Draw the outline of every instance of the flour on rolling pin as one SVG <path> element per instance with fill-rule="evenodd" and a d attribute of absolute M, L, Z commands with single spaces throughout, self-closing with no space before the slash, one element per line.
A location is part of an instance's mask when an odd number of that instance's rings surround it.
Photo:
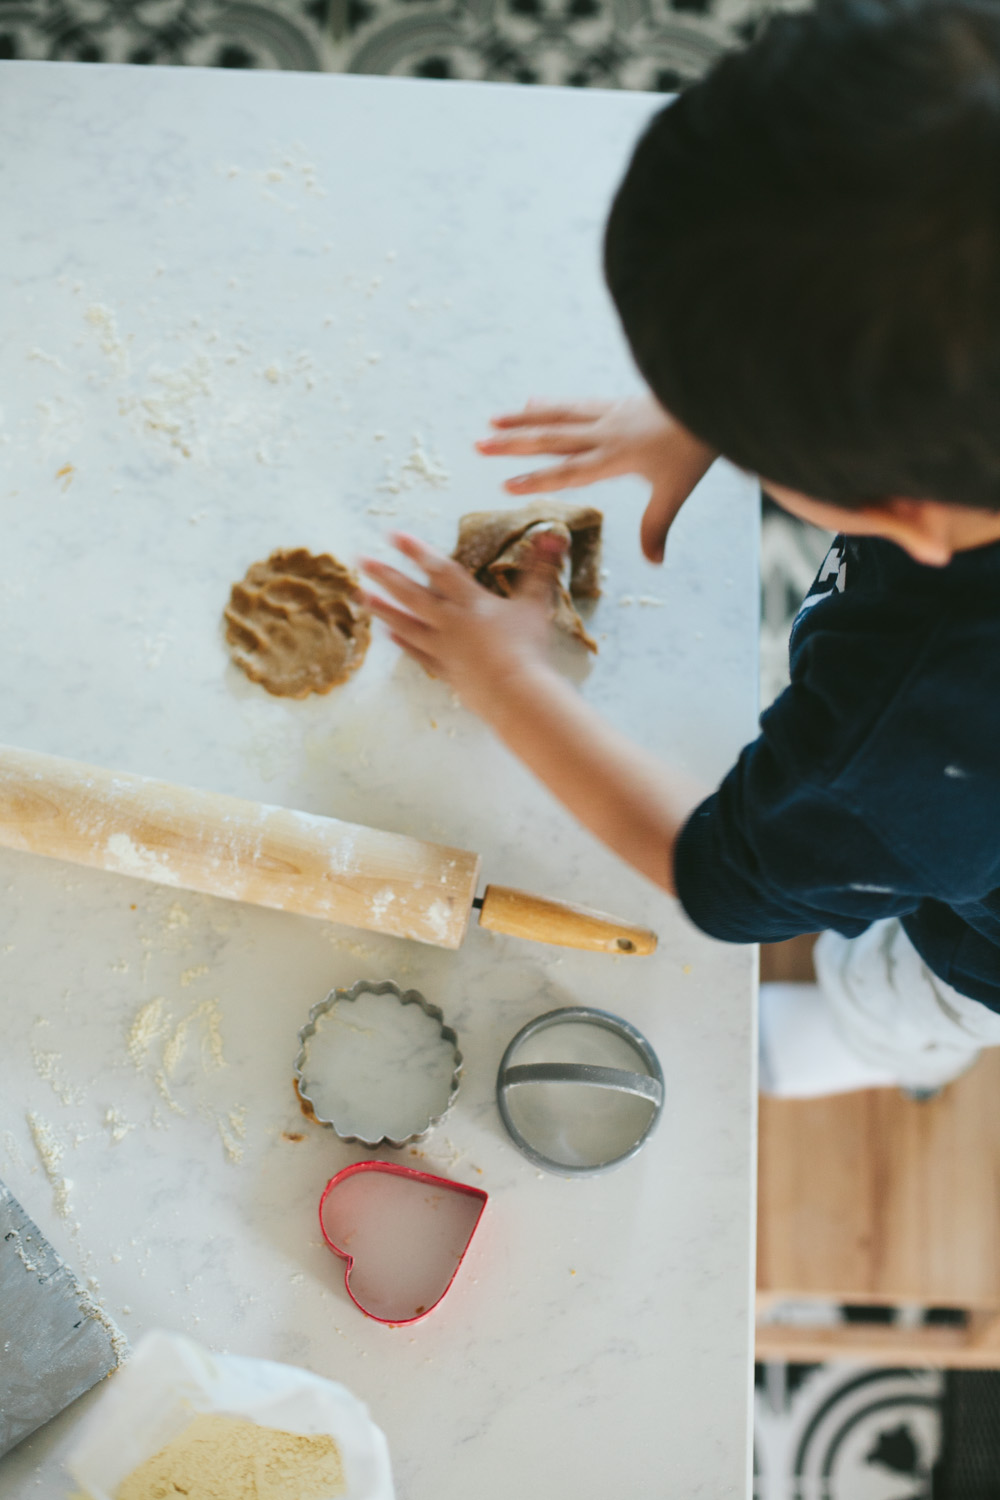
<path fill-rule="evenodd" d="M 176 877 L 169 864 L 145 848 L 135 845 L 127 834 L 115 833 L 110 835 L 105 847 L 113 868 L 121 873 L 134 875 L 166 884 L 176 884 Z"/>
<path fill-rule="evenodd" d="M 221 897 L 287 910 L 456 949 L 465 935 L 479 874 L 478 855 L 334 819 L 80 764 L 54 756 L 0 747 L 0 845 Z"/>

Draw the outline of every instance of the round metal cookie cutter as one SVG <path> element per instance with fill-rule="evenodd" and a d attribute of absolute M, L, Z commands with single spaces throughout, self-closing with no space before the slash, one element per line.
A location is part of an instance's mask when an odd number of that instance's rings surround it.
<path fill-rule="evenodd" d="M 510 1137 L 519 1150 L 538 1167 L 567 1176 L 588 1176 L 613 1168 L 634 1156 L 645 1143 L 660 1117 L 664 1100 L 664 1080 L 658 1057 L 647 1039 L 630 1023 L 606 1011 L 590 1007 L 572 1006 L 552 1010 L 530 1021 L 511 1040 L 499 1065 L 496 1088 L 498 1109 Z M 595 1160 L 581 1161 L 561 1159 L 538 1148 L 513 1117 L 509 1095 L 512 1090 L 528 1089 L 547 1084 L 582 1090 L 603 1090 L 646 1101 L 650 1107 L 645 1121 L 637 1110 L 637 1125 L 624 1149 Z M 519 1064 L 515 1060 L 526 1044 L 543 1031 L 573 1023 L 609 1032 L 643 1062 L 646 1072 L 588 1063 L 539 1061 Z M 557 1137 L 561 1134 L 557 1117 L 555 1131 Z"/>
<path fill-rule="evenodd" d="M 300 1101 L 317 1123 L 333 1129 L 340 1139 L 373 1148 L 384 1146 L 398 1148 L 421 1139 L 444 1118 L 458 1095 L 463 1059 L 456 1032 L 444 1022 L 443 1012 L 416 990 L 402 990 L 394 982 L 359 980 L 349 989 L 336 989 L 311 1007 L 307 1024 L 297 1033 L 300 1046 L 294 1068 L 295 1089 Z M 401 1007 L 415 1006 L 437 1025 L 440 1039 L 451 1048 L 451 1069 L 447 1096 L 442 1109 L 431 1110 L 422 1117 L 417 1128 L 404 1134 L 395 1135 L 385 1130 L 362 1130 L 340 1124 L 320 1114 L 310 1090 L 310 1083 L 305 1071 L 310 1041 L 317 1034 L 317 1023 L 336 1006 L 348 1004 L 367 994 L 378 996 L 393 996 Z M 378 1082 L 389 1093 L 393 1088 L 394 1078 L 380 1076 Z"/>

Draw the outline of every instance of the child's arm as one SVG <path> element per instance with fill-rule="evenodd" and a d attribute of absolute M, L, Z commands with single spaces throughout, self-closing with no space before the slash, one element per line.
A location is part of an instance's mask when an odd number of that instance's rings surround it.
<path fill-rule="evenodd" d="M 549 605 L 556 559 L 541 542 L 536 547 L 536 567 L 514 599 L 503 599 L 485 590 L 460 566 L 414 538 L 396 534 L 393 543 L 428 576 L 427 587 L 384 563 L 365 558 L 362 569 L 398 601 L 395 605 L 371 595 L 365 596 L 374 613 L 388 625 L 393 639 L 435 675 L 447 679 L 465 703 L 492 727 L 507 746 L 589 830 L 648 878 L 673 894 L 673 849 L 680 830 L 708 789 L 665 766 L 606 723 L 546 661 Z"/>
<path fill-rule="evenodd" d="M 479 452 L 493 456 L 554 454 L 563 456 L 559 464 L 505 481 L 504 487 L 514 495 L 526 495 L 582 486 L 631 472 L 646 478 L 654 488 L 641 530 L 642 548 L 649 561 L 662 562 L 667 533 L 682 505 L 718 455 L 669 416 L 651 394 L 615 402 L 599 401 L 568 404 L 529 402 L 522 411 L 493 418 L 496 434 L 475 444 Z"/>

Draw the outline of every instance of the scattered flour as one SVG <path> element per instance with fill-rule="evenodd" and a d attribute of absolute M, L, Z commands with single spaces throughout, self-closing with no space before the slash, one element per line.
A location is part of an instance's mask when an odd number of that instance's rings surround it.
<path fill-rule="evenodd" d="M 437 456 L 428 452 L 419 433 L 414 433 L 410 455 L 401 463 L 398 473 L 394 473 L 391 464 L 387 463 L 385 478 L 375 488 L 381 492 L 397 494 L 419 483 L 436 488 L 443 488 L 450 480 L 450 473 Z"/>
<path fill-rule="evenodd" d="M 151 389 L 140 395 L 123 398 L 119 405 L 122 413 L 136 412 L 146 430 L 164 435 L 172 447 L 184 457 L 192 457 L 198 435 L 197 402 L 211 400 L 216 393 L 212 384 L 213 364 L 207 355 L 198 355 L 188 363 L 172 369 L 157 366 L 150 373 Z"/>
<path fill-rule="evenodd" d="M 11 1230 L 6 1237 L 11 1244 L 15 1254 L 21 1262 L 25 1269 L 30 1272 L 38 1272 L 43 1268 L 37 1263 L 31 1260 L 23 1245 L 20 1234 L 17 1230 Z"/>
<path fill-rule="evenodd" d="M 451 477 L 449 472 L 436 456 L 429 454 L 424 447 L 420 435 L 415 433 L 411 453 L 401 466 L 404 472 L 413 473 L 417 478 L 434 487 L 439 488 L 447 484 Z"/>
<path fill-rule="evenodd" d="M 134 1018 L 128 1039 L 128 1053 L 135 1067 L 141 1071 L 144 1066 L 153 1043 L 165 1033 L 169 1023 L 169 1018 L 166 1013 L 164 997 L 158 996 L 144 1003 Z"/>
<path fill-rule="evenodd" d="M 221 1014 L 218 998 L 213 998 L 202 1003 L 198 1010 L 205 1027 L 205 1035 L 202 1047 L 207 1051 L 210 1065 L 213 1069 L 220 1069 L 227 1066 L 223 1051 L 223 1045 L 221 1031 Z"/>
<path fill-rule="evenodd" d="M 174 1073 L 186 1047 L 188 1033 L 193 1017 L 189 1016 L 179 1021 L 175 1027 L 173 1032 L 164 1044 L 162 1056 L 164 1073 L 169 1078 L 173 1077 Z"/>
<path fill-rule="evenodd" d="M 71 1085 L 61 1068 L 62 1054 L 55 1052 L 44 1052 L 36 1048 L 32 1053 L 34 1065 L 40 1078 L 49 1083 L 53 1091 L 63 1105 L 79 1103 L 83 1097 L 83 1091 Z"/>
<path fill-rule="evenodd" d="M 175 1080 L 194 1036 L 200 1031 L 200 1057 L 203 1076 L 227 1066 L 223 1048 L 220 1002 L 217 997 L 205 998 L 176 1022 L 167 1007 L 163 996 L 158 996 L 144 1003 L 134 1017 L 127 1041 L 128 1054 L 137 1071 L 150 1077 L 162 1102 L 173 1115 L 188 1116 L 189 1112 L 175 1091 Z M 245 1110 L 240 1106 L 221 1119 L 216 1110 L 202 1105 L 199 1111 L 218 1126 L 228 1158 L 233 1161 L 242 1160 Z M 112 1107 L 106 1111 L 104 1122 L 113 1142 L 118 1143 L 134 1126 L 127 1122 L 119 1109 Z M 151 1120 L 152 1128 L 165 1129 L 168 1121 L 155 1108 Z M 194 974 L 208 973 L 208 965 L 196 967 Z M 189 1090 L 192 1080 L 186 1075 L 183 1087 Z"/>
<path fill-rule="evenodd" d="M 205 1030 L 202 1042 L 203 1054 L 207 1053 L 207 1068 L 218 1069 L 226 1066 L 221 1035 L 221 1016 L 218 998 L 211 998 L 203 1001 L 176 1024 L 173 1032 L 164 1045 L 162 1057 L 164 1071 L 167 1077 L 172 1077 L 185 1050 L 189 1033 L 194 1023 L 201 1021 Z"/>
<path fill-rule="evenodd" d="M 129 369 L 129 360 L 127 348 L 120 338 L 114 313 L 105 304 L 95 303 L 87 307 L 84 315 L 87 322 L 97 329 L 101 340 L 101 348 L 118 374 L 127 374 Z"/>
<path fill-rule="evenodd" d="M 467 1151 L 459 1149 L 447 1136 L 438 1140 L 424 1153 L 432 1159 L 435 1167 L 439 1169 L 452 1169 L 467 1156 Z"/>
<path fill-rule="evenodd" d="M 128 1122 L 118 1108 L 111 1105 L 105 1112 L 104 1123 L 108 1130 L 113 1144 L 119 1144 L 131 1130 L 136 1128 L 134 1124 Z"/>
<path fill-rule="evenodd" d="M 326 940 L 336 947 L 344 950 L 356 958 L 367 961 L 375 957 L 375 950 L 370 946 L 341 936 L 337 927 L 329 924 L 323 924 L 321 931 Z"/>
<path fill-rule="evenodd" d="M 73 1183 L 61 1173 L 60 1166 L 65 1150 L 63 1143 L 59 1140 L 50 1124 L 43 1117 L 28 1111 L 26 1118 L 33 1140 L 47 1178 L 52 1186 L 56 1211 L 62 1218 L 68 1218 L 70 1211 L 69 1195 Z"/>
<path fill-rule="evenodd" d="M 67 367 L 61 359 L 37 347 L 34 347 L 28 350 L 28 359 L 45 363 L 63 372 L 68 372 Z"/>
<path fill-rule="evenodd" d="M 2 1143 L 8 1160 L 20 1167 L 24 1165 L 24 1160 L 13 1132 L 5 1129 L 2 1136 Z"/>
<path fill-rule="evenodd" d="M 128 1358 L 130 1351 L 127 1339 L 92 1295 L 77 1281 L 74 1288 L 79 1307 L 86 1316 L 101 1326 L 108 1335 L 117 1366 L 123 1364 Z M 96 1281 L 94 1287 L 99 1291 Z"/>
<path fill-rule="evenodd" d="M 220 1136 L 228 1159 L 237 1165 L 242 1160 L 244 1152 L 243 1144 L 246 1134 L 245 1118 L 246 1114 L 246 1106 L 239 1106 L 218 1118 L 217 1123 Z"/>
<path fill-rule="evenodd" d="M 154 1075 L 154 1081 L 156 1086 L 168 1107 L 175 1113 L 182 1116 L 186 1114 L 186 1110 L 178 1103 L 171 1092 L 164 1069 L 158 1069 Z"/>
<path fill-rule="evenodd" d="M 148 669 L 153 670 L 159 666 L 166 650 L 173 640 L 172 636 L 166 632 L 161 631 L 153 636 L 143 636 L 141 643 L 141 648 L 145 658 L 145 663 Z"/>

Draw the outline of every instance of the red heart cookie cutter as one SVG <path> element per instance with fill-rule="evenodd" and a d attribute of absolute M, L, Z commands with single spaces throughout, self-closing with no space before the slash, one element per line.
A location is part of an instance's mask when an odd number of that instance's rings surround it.
<path fill-rule="evenodd" d="M 329 1248 L 346 1262 L 345 1287 L 353 1302 L 368 1316 L 386 1325 L 403 1326 L 423 1319 L 437 1306 L 453 1283 L 489 1197 L 482 1189 L 388 1162 L 367 1159 L 344 1168 L 327 1183 L 319 1203 L 320 1229 Z"/>

